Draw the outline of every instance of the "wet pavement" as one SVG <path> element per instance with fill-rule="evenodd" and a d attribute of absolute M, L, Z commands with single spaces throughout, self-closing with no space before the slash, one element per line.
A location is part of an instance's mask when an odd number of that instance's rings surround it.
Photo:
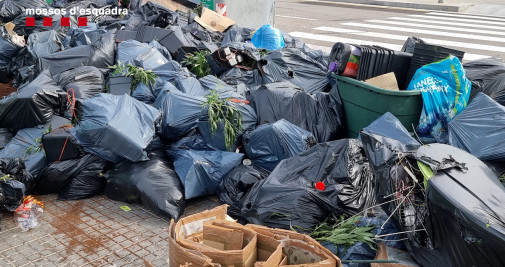
<path fill-rule="evenodd" d="M 37 199 L 45 202 L 44 214 L 39 220 L 39 226 L 26 232 L 22 232 L 15 221 L 13 213 L 1 212 L 0 233 L 0 266 L 143 266 L 143 257 L 156 266 L 167 266 L 168 253 L 167 232 L 169 220 L 154 214 L 140 206 L 113 201 L 104 196 L 99 196 L 84 200 L 74 201 L 57 201 L 57 195 L 37 196 Z M 188 201 L 184 216 L 215 207 L 220 204 L 216 196 Z M 127 205 L 131 211 L 124 211 L 119 207 Z"/>

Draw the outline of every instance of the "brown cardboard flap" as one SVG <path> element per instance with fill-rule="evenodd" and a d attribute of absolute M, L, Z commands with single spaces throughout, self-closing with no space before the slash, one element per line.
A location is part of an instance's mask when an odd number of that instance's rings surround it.
<path fill-rule="evenodd" d="M 261 263 L 260 267 L 277 267 L 281 262 L 284 256 L 282 252 L 282 243 L 274 238 L 264 235 L 258 233 L 257 252 L 257 261 Z"/>
<path fill-rule="evenodd" d="M 204 222 L 203 231 L 203 244 L 223 251 L 230 250 L 240 250 L 243 248 L 244 234 L 242 231 L 234 229 L 230 229 L 214 225 L 210 222 Z"/>
<path fill-rule="evenodd" d="M 203 230 L 203 222 L 218 219 L 222 220 L 226 219 L 227 205 L 223 205 L 210 210 L 204 211 L 200 213 L 188 216 L 180 219 L 175 226 L 176 239 L 179 243 L 181 239 L 182 240 L 195 233 L 202 232 Z"/>
<path fill-rule="evenodd" d="M 174 238 L 175 234 L 174 230 L 175 224 L 172 218 L 169 229 L 169 235 L 168 239 L 169 245 L 169 261 L 170 267 L 176 267 L 185 266 L 187 263 L 190 266 L 215 267 L 219 266 L 218 264 L 214 264 L 210 258 L 197 251 L 187 249 L 181 246 L 176 242 Z"/>
<path fill-rule="evenodd" d="M 216 31 L 223 32 L 229 27 L 235 24 L 235 21 L 226 17 L 223 16 L 207 8 L 203 8 L 201 17 L 196 17 L 195 20 L 197 22 L 202 26 L 207 29 L 212 31 Z"/>

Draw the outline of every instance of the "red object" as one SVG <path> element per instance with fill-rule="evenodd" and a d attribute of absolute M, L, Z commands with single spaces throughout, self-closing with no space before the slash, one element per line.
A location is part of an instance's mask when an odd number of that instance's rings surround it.
<path fill-rule="evenodd" d="M 78 26 L 87 26 L 87 17 L 79 17 L 78 20 Z"/>
<path fill-rule="evenodd" d="M 35 17 L 26 17 L 26 26 L 32 27 L 35 26 Z"/>
<path fill-rule="evenodd" d="M 326 190 L 325 189 L 325 184 L 322 182 L 317 182 L 315 186 L 316 189 L 322 191 Z"/>
<path fill-rule="evenodd" d="M 70 18 L 68 17 L 62 17 L 60 23 L 62 27 L 69 27 L 70 25 Z"/>
<path fill-rule="evenodd" d="M 52 18 L 50 17 L 44 17 L 43 20 L 43 26 L 49 27 L 52 26 Z"/>

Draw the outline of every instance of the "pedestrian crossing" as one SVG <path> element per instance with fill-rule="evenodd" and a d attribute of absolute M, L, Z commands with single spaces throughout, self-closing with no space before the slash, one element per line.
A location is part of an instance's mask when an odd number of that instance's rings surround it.
<path fill-rule="evenodd" d="M 404 16 L 395 16 L 382 19 L 373 19 L 342 22 L 331 27 L 326 25 L 312 28 L 308 31 L 299 31 L 289 32 L 291 36 L 303 39 L 311 48 L 318 49 L 330 53 L 332 44 L 339 42 L 367 45 L 376 45 L 396 50 L 400 50 L 408 36 L 416 36 L 431 44 L 438 45 L 459 50 L 465 51 L 464 61 L 469 61 L 494 56 L 505 56 L 505 18 L 435 11 L 421 14 L 408 14 Z"/>

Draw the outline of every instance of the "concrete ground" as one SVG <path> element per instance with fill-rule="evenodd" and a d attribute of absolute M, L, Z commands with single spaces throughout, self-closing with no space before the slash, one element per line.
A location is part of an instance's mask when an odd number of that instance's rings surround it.
<path fill-rule="evenodd" d="M 102 195 L 88 199 L 76 201 L 58 201 L 56 195 L 39 196 L 37 199 L 45 202 L 45 212 L 39 220 L 39 226 L 26 232 L 22 232 L 15 220 L 14 213 L 1 212 L 0 235 L 0 267 L 17 266 L 143 266 L 143 257 L 158 267 L 167 266 L 168 252 L 167 231 L 169 224 L 169 220 L 154 214 L 138 205 L 129 205 L 119 202 L 113 201 Z M 184 216 L 192 214 L 219 206 L 219 201 L 214 197 L 188 201 Z M 126 212 L 119 207 L 128 205 L 131 210 Z"/>

